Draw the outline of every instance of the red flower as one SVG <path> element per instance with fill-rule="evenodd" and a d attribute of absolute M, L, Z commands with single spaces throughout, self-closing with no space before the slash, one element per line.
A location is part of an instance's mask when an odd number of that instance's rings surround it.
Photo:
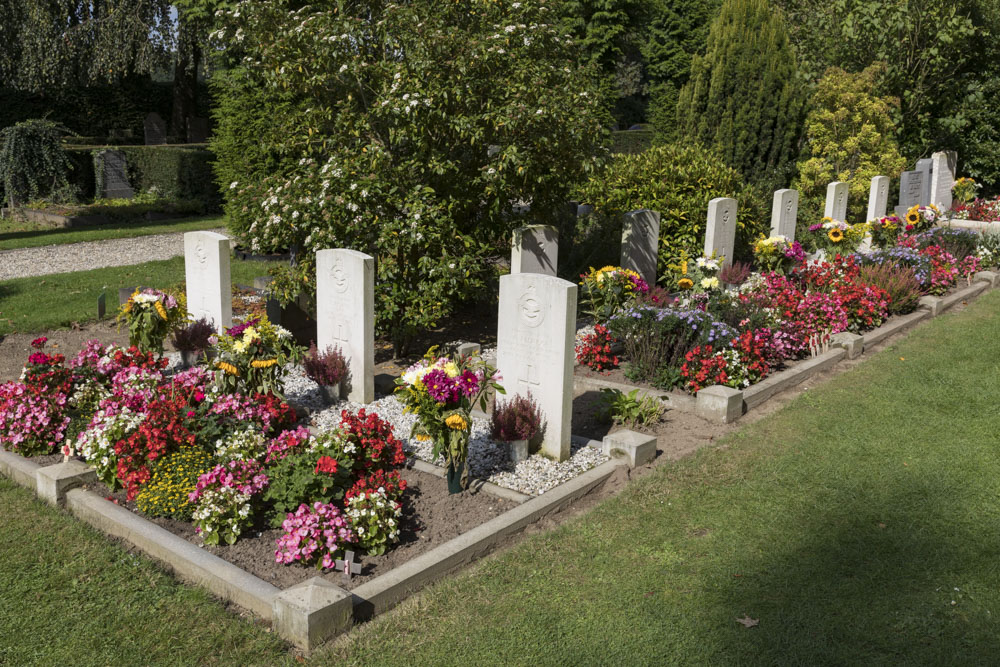
<path fill-rule="evenodd" d="M 48 341 L 48 337 L 43 336 L 33 340 L 30 344 L 32 348 L 38 349 L 42 349 Z"/>
<path fill-rule="evenodd" d="M 337 472 L 337 460 L 329 456 L 321 456 L 318 460 L 314 472 L 316 474 L 324 473 L 333 475 Z"/>

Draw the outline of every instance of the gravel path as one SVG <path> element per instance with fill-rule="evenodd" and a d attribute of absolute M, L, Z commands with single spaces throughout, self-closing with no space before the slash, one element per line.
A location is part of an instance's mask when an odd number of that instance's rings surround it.
<path fill-rule="evenodd" d="M 183 255 L 183 232 L 130 238 L 76 243 L 10 250 L 0 252 L 0 280 L 37 276 L 143 263 L 149 261 L 166 259 Z M 212 229 L 220 233 L 225 233 L 225 229 Z"/>

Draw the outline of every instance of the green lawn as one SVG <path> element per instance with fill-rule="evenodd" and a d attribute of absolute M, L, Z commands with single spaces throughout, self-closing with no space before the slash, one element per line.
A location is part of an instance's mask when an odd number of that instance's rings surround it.
<path fill-rule="evenodd" d="M 118 288 L 140 286 L 164 288 L 178 285 L 184 281 L 184 257 L 175 258 L 127 266 L 0 281 L 0 335 L 11 333 L 35 333 L 68 326 L 74 322 L 81 323 L 97 320 L 97 300 L 103 289 L 107 289 L 107 315 L 113 318 L 118 308 Z M 251 285 L 254 277 L 267 275 L 267 269 L 275 263 L 236 260 L 231 260 L 231 278 L 234 283 Z"/>
<path fill-rule="evenodd" d="M 225 227 L 225 218 L 218 216 L 201 216 L 201 217 L 153 222 L 119 223 L 73 228 L 55 228 L 39 223 L 6 219 L 0 219 L 0 251 L 6 250 L 64 244 L 86 241 L 139 237 L 148 235 L 192 231 Z"/>
<path fill-rule="evenodd" d="M 313 657 L 314 664 L 513 664 L 536 665 L 593 664 L 994 664 L 1000 651 L 1000 530 L 1000 410 L 1000 291 L 989 292 L 962 313 L 944 315 L 911 333 L 906 340 L 794 400 L 783 409 L 687 459 L 658 468 L 594 510 L 550 532 L 533 535 L 365 625 Z M 0 581 L 5 593 L 0 612 L 1 662 L 67 663 L 71 651 L 83 646 L 93 663 L 196 663 L 272 664 L 288 658 L 262 631 L 253 630 L 197 593 L 171 583 L 54 510 L 29 502 L 27 492 L 0 485 L 6 520 L 0 522 Z M 744 617 L 760 622 L 750 629 L 736 622 Z M 158 610 L 155 623 L 142 614 L 149 607 Z"/>

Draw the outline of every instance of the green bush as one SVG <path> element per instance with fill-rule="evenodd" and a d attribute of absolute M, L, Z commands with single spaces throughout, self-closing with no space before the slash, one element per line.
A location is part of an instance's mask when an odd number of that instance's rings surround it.
<path fill-rule="evenodd" d="M 4 200 L 12 207 L 22 206 L 26 201 L 50 194 L 68 186 L 67 174 L 71 166 L 64 153 L 60 143 L 61 134 L 65 130 L 51 121 L 38 119 L 22 122 L 0 130 L 0 180 L 3 184 Z"/>
<path fill-rule="evenodd" d="M 750 242 L 767 229 L 764 206 L 755 191 L 745 185 L 740 174 L 711 152 L 689 144 L 662 144 L 635 156 L 619 156 L 602 171 L 581 187 L 578 196 L 580 201 L 593 205 L 597 214 L 605 219 L 599 226 L 603 233 L 593 235 L 602 240 L 606 252 L 613 252 L 615 265 L 618 261 L 622 213 L 645 208 L 657 211 L 661 214 L 659 257 L 657 274 L 660 279 L 666 274 L 668 265 L 678 263 L 682 252 L 694 257 L 702 255 L 709 200 L 719 197 L 735 197 L 739 203 L 736 256 L 730 260 L 750 258 Z"/>

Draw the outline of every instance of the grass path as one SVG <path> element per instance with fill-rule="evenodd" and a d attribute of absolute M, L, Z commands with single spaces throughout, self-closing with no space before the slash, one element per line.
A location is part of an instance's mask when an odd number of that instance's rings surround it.
<path fill-rule="evenodd" d="M 6 219 L 0 219 L 0 251 L 101 240 L 142 237 L 150 235 L 192 231 L 225 227 L 225 219 L 217 215 L 152 222 L 114 223 L 73 228 L 55 228 L 39 223 Z"/>
<path fill-rule="evenodd" d="M 993 664 L 1000 653 L 1000 530 L 1000 411 L 1000 291 L 992 291 L 963 311 L 933 320 L 872 359 L 793 400 L 787 407 L 690 458 L 659 468 L 587 514 L 551 532 L 536 535 L 429 590 L 316 654 L 314 664 L 656 664 Z M 0 662 L 57 662 L 82 644 L 93 662 L 274 664 L 290 659 L 268 635 L 226 613 L 200 593 L 172 583 L 58 512 L 29 501 L 28 494 L 0 481 L 0 504 L 17 520 L 0 522 L 0 584 L 6 593 L 0 611 Z M 737 618 L 758 620 L 756 627 L 742 627 Z"/>

